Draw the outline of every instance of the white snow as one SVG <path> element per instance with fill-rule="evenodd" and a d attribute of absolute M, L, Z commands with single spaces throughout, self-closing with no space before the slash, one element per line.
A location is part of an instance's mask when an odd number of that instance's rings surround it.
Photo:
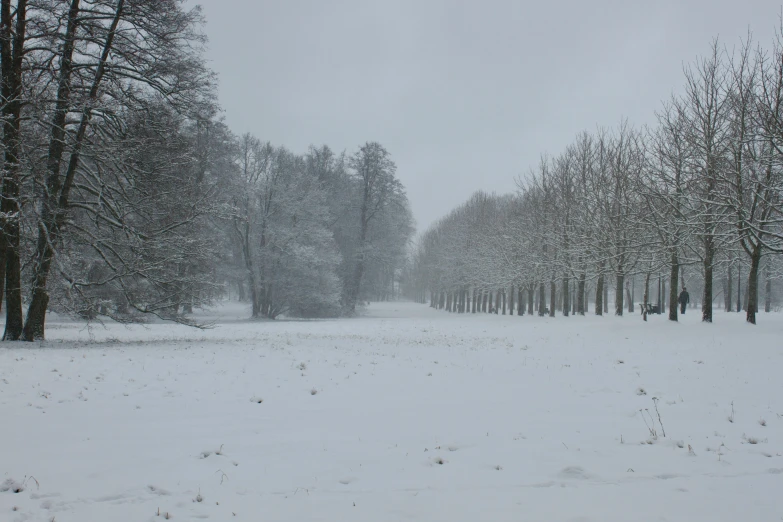
<path fill-rule="evenodd" d="M 127 327 L 114 324 L 87 329 L 80 323 L 50 317 L 45 344 L 0 344 L 0 521 L 110 522 L 176 520 L 306 521 L 696 521 L 780 520 L 783 515 L 783 383 L 783 316 L 763 313 L 756 328 L 745 324 L 742 314 L 716 313 L 716 324 L 704 325 L 692 309 L 678 325 L 654 315 L 646 325 L 638 316 L 549 318 L 446 314 L 415 303 L 372 304 L 366 317 L 347 320 L 254 322 L 238 319 L 248 311 L 231 304 L 218 309 L 215 327 L 204 332 L 166 323 Z"/>

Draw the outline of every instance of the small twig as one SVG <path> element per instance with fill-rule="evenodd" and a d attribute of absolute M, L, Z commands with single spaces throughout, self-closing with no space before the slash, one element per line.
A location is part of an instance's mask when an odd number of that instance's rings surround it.
<path fill-rule="evenodd" d="M 665 430 L 664 425 L 663 427 L 661 416 L 657 407 L 658 399 L 657 397 L 653 397 L 652 399 L 654 403 L 656 412 L 658 417 L 658 419 L 662 429 L 662 433 L 663 437 L 666 437 Z"/>
<path fill-rule="evenodd" d="M 650 424 L 644 414 L 644 411 L 648 411 L 648 415 L 650 411 L 641 409 L 639 411 L 641 415 L 646 426 L 647 427 L 651 437 L 657 439 L 657 433 L 654 427 L 654 419 L 653 421 L 653 425 L 651 428 Z"/>
<path fill-rule="evenodd" d="M 227 480 L 229 479 L 227 475 L 222 470 L 221 468 L 214 473 L 221 473 L 221 481 L 220 483 L 222 486 L 224 479 Z"/>

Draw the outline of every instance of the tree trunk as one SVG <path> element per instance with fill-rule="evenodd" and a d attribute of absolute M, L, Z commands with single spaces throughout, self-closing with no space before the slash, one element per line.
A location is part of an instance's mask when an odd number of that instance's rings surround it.
<path fill-rule="evenodd" d="M 587 285 L 585 284 L 583 295 L 584 308 L 584 312 L 586 315 L 589 311 L 589 295 Z"/>
<path fill-rule="evenodd" d="M 623 293 L 624 289 L 624 273 L 621 271 L 616 274 L 616 282 L 615 305 L 615 316 L 622 316 L 624 311 Z"/>
<path fill-rule="evenodd" d="M 503 289 L 501 293 L 502 307 L 502 315 L 506 315 L 507 311 L 507 297 L 505 289 Z"/>
<path fill-rule="evenodd" d="M 704 284 L 702 304 L 702 322 L 712 322 L 713 279 L 714 243 L 714 238 L 709 234 L 705 239 L 705 254 L 703 266 L 704 272 Z"/>
<path fill-rule="evenodd" d="M 678 321 L 678 309 L 677 304 L 678 300 L 679 276 L 679 260 L 676 251 L 672 251 L 670 259 L 670 280 L 669 303 L 669 314 L 668 316 L 670 321 Z"/>
<path fill-rule="evenodd" d="M 527 311 L 528 315 L 533 315 L 534 313 L 534 283 L 531 282 L 528 287 L 527 294 Z"/>
<path fill-rule="evenodd" d="M 550 298 L 549 317 L 555 317 L 555 313 L 557 292 L 557 287 L 555 279 L 554 280 L 554 276 L 550 282 Z"/>
<path fill-rule="evenodd" d="M 756 324 L 756 315 L 758 308 L 758 279 L 762 250 L 760 245 L 754 247 L 752 252 L 750 269 L 748 278 L 747 293 L 746 321 L 752 324 Z"/>
<path fill-rule="evenodd" d="M 525 314 L 525 308 L 524 293 L 523 286 L 520 284 L 518 287 L 517 311 L 517 315 L 522 316 Z"/>
<path fill-rule="evenodd" d="M 19 340 L 23 332 L 20 247 L 20 169 L 19 158 L 21 150 L 20 137 L 23 83 L 22 72 L 26 26 L 26 14 L 27 0 L 18 0 L 16 8 L 16 27 L 12 30 L 12 9 L 10 0 L 2 0 L 0 11 L 0 59 L 2 72 L 3 124 L 2 144 L 4 149 L 2 196 L 0 210 L 5 218 L 0 236 L 0 302 L 4 291 L 6 299 L 6 322 L 3 340 Z"/>
<path fill-rule="evenodd" d="M 624 272 L 621 271 L 616 274 L 616 278 L 615 305 L 615 316 L 622 316 L 624 312 L 625 307 L 624 300 L 624 285 L 625 281 Z"/>
<path fill-rule="evenodd" d="M 645 284 L 643 302 L 643 309 L 642 313 L 644 321 L 647 321 L 647 317 L 648 313 L 647 314 L 649 299 L 649 290 L 650 272 L 648 272 L 645 277 Z"/>
<path fill-rule="evenodd" d="M 546 302 L 545 287 L 545 283 L 541 281 L 539 289 L 538 306 L 539 315 L 544 316 L 546 312 Z"/>
<path fill-rule="evenodd" d="M 577 294 L 577 312 L 580 315 L 585 315 L 586 311 L 585 301 L 586 289 L 585 291 L 586 276 L 585 272 L 582 272 L 579 277 Z"/>
<path fill-rule="evenodd" d="M 509 315 L 514 315 L 515 299 L 514 288 L 513 283 L 510 287 L 508 296 L 509 304 Z"/>
<path fill-rule="evenodd" d="M 742 311 L 742 307 L 741 294 L 742 296 L 741 287 L 741 270 L 738 262 L 737 269 L 737 287 L 736 308 L 736 312 L 739 313 Z"/>
<path fill-rule="evenodd" d="M 562 283 L 563 287 L 563 315 L 568 318 L 570 311 L 570 300 L 569 277 L 565 276 Z"/>
<path fill-rule="evenodd" d="M 603 274 L 600 274 L 598 278 L 596 288 L 595 311 L 596 315 L 602 316 L 604 308 L 603 305 L 604 293 L 604 289 L 605 283 Z"/>
<path fill-rule="evenodd" d="M 629 313 L 633 313 L 634 309 L 634 303 L 629 284 L 626 282 L 625 286 L 626 298 L 627 302 L 628 310 Z"/>
<path fill-rule="evenodd" d="M 730 264 L 727 268 L 727 285 L 728 289 L 727 304 L 728 302 L 727 308 L 727 312 L 733 312 L 733 291 L 734 287 L 733 282 L 733 270 Z"/>

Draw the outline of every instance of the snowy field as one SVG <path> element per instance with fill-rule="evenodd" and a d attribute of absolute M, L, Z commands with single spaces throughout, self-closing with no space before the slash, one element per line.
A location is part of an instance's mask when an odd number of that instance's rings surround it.
<path fill-rule="evenodd" d="M 690 310 L 679 325 L 656 315 L 645 325 L 638 316 L 549 318 L 446 314 L 415 303 L 371 305 L 365 317 L 350 320 L 253 322 L 238 319 L 248 311 L 232 305 L 215 310 L 216 326 L 205 332 L 167 324 L 85 328 L 81 323 L 51 319 L 45 345 L 0 345 L 0 521 L 117 522 L 174 520 L 257 521 L 678 521 L 780 521 L 783 512 L 783 314 L 762 314 L 758 327 L 745 326 L 742 314 L 717 313 L 715 325 L 700 324 L 698 312 Z"/>

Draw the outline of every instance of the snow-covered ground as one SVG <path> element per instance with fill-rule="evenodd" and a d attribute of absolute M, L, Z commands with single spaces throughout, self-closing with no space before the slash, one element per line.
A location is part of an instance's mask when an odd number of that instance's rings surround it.
<path fill-rule="evenodd" d="M 689 521 L 775 521 L 783 516 L 783 315 L 763 314 L 757 327 L 745 325 L 741 314 L 717 313 L 715 325 L 701 325 L 697 311 L 690 311 L 678 325 L 656 315 L 645 325 L 638 316 L 549 318 L 446 314 L 415 303 L 372 304 L 366 316 L 352 320 L 252 322 L 239 319 L 247 311 L 230 304 L 215 311 L 217 326 L 204 332 L 174 325 L 84 327 L 81 323 L 50 319 L 44 345 L 0 344 L 0 521 L 110 522 L 176 520 L 255 521 Z"/>

